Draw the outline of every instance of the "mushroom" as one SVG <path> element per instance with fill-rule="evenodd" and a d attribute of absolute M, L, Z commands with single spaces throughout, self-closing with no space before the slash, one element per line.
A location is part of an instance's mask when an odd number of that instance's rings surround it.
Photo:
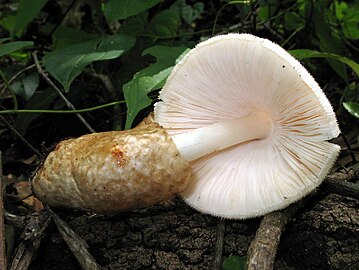
<path fill-rule="evenodd" d="M 155 121 L 165 128 L 172 138 L 182 156 L 192 164 L 193 175 L 189 184 L 181 194 L 185 202 L 200 212 L 226 218 L 240 219 L 258 216 L 283 208 L 305 196 L 319 186 L 330 169 L 339 153 L 341 147 L 326 141 L 338 136 L 340 132 L 335 115 L 327 98 L 315 80 L 301 64 L 282 48 L 268 40 L 248 34 L 228 34 L 211 38 L 197 45 L 177 64 L 164 85 L 159 97 L 161 101 L 155 104 Z"/>
<path fill-rule="evenodd" d="M 134 129 L 128 131 L 96 133 L 60 142 L 45 160 L 32 181 L 33 190 L 40 199 L 50 205 L 85 209 L 107 214 L 112 214 L 146 206 L 169 199 L 176 193 L 180 193 L 187 204 L 202 212 L 225 218 L 246 218 L 258 216 L 285 207 L 301 198 L 318 187 L 333 164 L 341 147 L 326 141 L 340 133 L 332 107 L 317 83 L 301 64 L 275 43 L 247 34 L 229 34 L 209 39 L 190 51 L 174 68 L 160 94 L 161 101 L 155 105 L 155 123 L 150 116 Z"/>

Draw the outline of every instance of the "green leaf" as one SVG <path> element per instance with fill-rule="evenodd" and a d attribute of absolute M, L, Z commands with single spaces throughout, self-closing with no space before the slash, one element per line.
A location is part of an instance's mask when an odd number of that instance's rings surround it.
<path fill-rule="evenodd" d="M 297 50 L 293 50 L 289 51 L 290 54 L 299 60 L 307 58 L 324 58 L 336 60 L 341 62 L 342 63 L 348 65 L 359 77 L 359 64 L 352 60 L 346 57 L 331 53 L 324 52 L 320 52 L 313 50 L 303 49 L 299 49 Z"/>
<path fill-rule="evenodd" d="M 16 42 L 12 42 L 4 44 L 0 44 L 0 57 L 6 55 L 23 48 L 26 47 L 34 45 L 32 41 L 14 41 Z"/>
<path fill-rule="evenodd" d="M 47 109 L 53 101 L 57 95 L 57 93 L 51 88 L 49 88 L 45 90 L 36 94 L 30 98 L 29 102 L 26 105 L 24 109 Z M 32 121 L 39 117 L 42 113 L 30 113 L 26 114 L 19 114 L 16 119 L 15 121 L 15 125 L 17 130 L 20 134 L 24 135 L 28 129 Z"/>
<path fill-rule="evenodd" d="M 53 48 L 59 49 L 70 46 L 74 44 L 75 44 L 93 39 L 98 37 L 96 34 L 90 33 L 73 28 L 63 26 L 59 26 L 52 36 L 53 40 Z M 52 25 L 51 30 L 53 26 Z"/>
<path fill-rule="evenodd" d="M 133 35 L 136 36 L 144 34 L 148 34 L 147 30 L 148 22 L 147 17 L 148 19 L 148 12 L 143 12 L 139 14 L 128 19 L 124 21 L 119 30 L 120 33 L 123 34 Z"/>
<path fill-rule="evenodd" d="M 243 257 L 237 256 L 229 256 L 223 263 L 222 268 L 223 266 L 223 270 L 246 270 L 247 268 L 246 262 L 246 258 L 244 255 Z"/>
<path fill-rule="evenodd" d="M 12 32 L 16 21 L 16 16 L 14 15 L 8 15 L 10 16 L 5 16 L 0 19 L 0 25 L 7 30 L 7 31 Z"/>
<path fill-rule="evenodd" d="M 295 30 L 303 26 L 305 23 L 304 19 L 294 12 L 286 12 L 285 14 L 284 12 L 285 28 L 290 31 L 292 30 Z"/>
<path fill-rule="evenodd" d="M 83 42 L 54 51 L 46 55 L 43 59 L 44 66 L 53 77 L 62 84 L 66 92 L 68 92 L 70 85 L 75 78 L 82 72 L 85 67 L 95 61 L 112 59 L 120 56 L 134 45 L 135 41 L 135 37 L 118 34 L 116 35 L 102 37 Z"/>
<path fill-rule="evenodd" d="M 14 35 L 18 37 L 21 36 L 24 30 L 27 26 L 38 14 L 45 4 L 46 4 L 47 0 L 20 0 L 15 22 L 14 27 L 11 32 L 12 37 Z"/>
<path fill-rule="evenodd" d="M 342 45 L 338 39 L 332 35 L 332 31 L 328 23 L 326 18 L 323 13 L 316 5 L 313 9 L 313 13 L 312 17 L 316 34 L 320 42 L 319 46 L 321 51 L 337 54 L 341 54 L 343 51 Z M 332 69 L 341 77 L 347 82 L 348 79 L 346 72 L 345 67 L 342 63 L 334 62 L 329 59 L 328 62 Z"/>
<path fill-rule="evenodd" d="M 355 102 L 344 102 L 343 105 L 344 107 L 350 114 L 359 119 L 359 103 Z"/>
<path fill-rule="evenodd" d="M 347 9 L 345 15 L 342 19 L 341 21 L 344 35 L 348 38 L 356 40 L 359 39 L 359 26 L 358 28 L 359 16 L 358 10 L 359 8 L 359 4 L 357 4 L 352 7 Z"/>
<path fill-rule="evenodd" d="M 152 91 L 160 88 L 164 83 L 171 71 L 173 67 L 170 67 L 152 76 L 145 76 L 137 77 L 132 80 L 128 83 L 123 86 L 123 89 L 126 102 L 126 106 L 128 107 L 125 129 L 129 129 L 138 113 L 143 109 L 151 105 L 152 101 L 147 95 Z"/>
<path fill-rule="evenodd" d="M 123 86 L 123 91 L 126 103 L 128 109 L 127 114 L 126 124 L 125 128 L 127 129 L 131 128 L 133 122 L 138 113 L 143 109 L 151 105 L 152 101 L 147 95 L 152 91 L 161 88 L 164 84 L 174 65 L 177 58 L 188 48 L 182 47 L 155 46 L 144 50 L 143 55 L 149 54 L 156 57 L 157 61 L 154 63 L 143 69 L 134 75 L 132 80 Z"/>
<path fill-rule="evenodd" d="M 118 20 L 125 19 L 129 17 L 140 13 L 154 6 L 160 2 L 160 0 L 111 0 L 106 3 L 104 13 L 105 17 L 109 20 Z"/>
<path fill-rule="evenodd" d="M 182 17 L 187 24 L 190 24 L 200 16 L 204 9 L 204 4 L 200 2 L 196 2 L 193 6 L 188 5 L 184 6 L 181 10 Z"/>
<path fill-rule="evenodd" d="M 16 81 L 9 86 L 10 89 L 16 94 L 20 96 L 27 101 L 32 97 L 36 90 L 39 84 L 39 77 L 37 73 L 30 73 L 29 75 L 25 76 L 23 76 L 20 80 Z"/>
<path fill-rule="evenodd" d="M 171 36 L 176 35 L 178 29 L 180 25 L 180 20 L 178 12 L 174 9 L 167 9 L 163 11 L 154 16 L 149 25 L 149 28 L 151 32 L 155 35 L 161 37 Z"/>

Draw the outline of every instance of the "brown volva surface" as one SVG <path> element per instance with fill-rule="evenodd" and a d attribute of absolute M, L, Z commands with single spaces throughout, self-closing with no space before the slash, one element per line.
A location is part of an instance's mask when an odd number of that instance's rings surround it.
<path fill-rule="evenodd" d="M 169 199 L 176 193 L 182 192 L 186 186 L 191 176 L 191 167 L 180 155 L 170 137 L 162 127 L 148 119 L 132 130 L 124 131 L 117 131 L 89 134 L 75 139 L 71 139 L 60 142 L 56 147 L 54 151 L 50 153 L 36 174 L 32 183 L 34 192 L 39 199 L 51 206 L 78 208 L 94 211 L 99 213 L 112 214 L 146 206 Z"/>

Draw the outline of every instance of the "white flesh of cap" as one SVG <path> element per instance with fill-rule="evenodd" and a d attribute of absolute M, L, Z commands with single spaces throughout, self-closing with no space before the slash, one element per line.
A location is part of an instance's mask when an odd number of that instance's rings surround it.
<path fill-rule="evenodd" d="M 190 145 L 196 146 L 195 140 L 188 135 L 198 133 L 197 129 L 221 127 L 221 123 L 238 122 L 232 130 L 239 130 L 244 127 L 240 119 L 244 119 L 255 112 L 260 112 L 271 117 L 270 133 L 255 131 L 253 137 L 227 144 L 228 131 L 221 137 L 216 135 L 215 139 L 210 137 L 212 132 L 201 132 L 207 147 L 214 149 L 204 152 L 203 158 L 190 154 L 187 158 L 192 161 L 194 179 L 182 195 L 186 202 L 199 211 L 226 218 L 247 218 L 261 215 L 285 207 L 301 198 L 318 187 L 333 164 L 340 150 L 339 146 L 326 142 L 340 134 L 335 115 L 329 102 L 316 82 L 303 66 L 283 49 L 270 41 L 247 34 L 231 34 L 215 37 L 201 43 L 187 54 L 174 69 L 160 94 L 161 101 L 155 105 L 155 121 L 164 126 L 173 138 L 180 152 L 191 152 Z M 256 121 L 259 130 L 265 121 Z M 211 146 L 211 141 L 215 142 L 215 147 Z"/>

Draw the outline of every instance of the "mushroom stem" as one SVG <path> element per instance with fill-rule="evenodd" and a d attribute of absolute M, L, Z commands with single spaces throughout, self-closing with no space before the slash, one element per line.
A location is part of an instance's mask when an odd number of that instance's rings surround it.
<path fill-rule="evenodd" d="M 204 156 L 230 147 L 245 142 L 266 138 L 272 131 L 272 121 L 268 114 L 259 110 L 258 112 L 253 112 L 244 117 L 214 124 L 177 135 L 172 136 L 172 138 L 183 158 L 184 158 L 188 161 L 193 161 Z"/>

